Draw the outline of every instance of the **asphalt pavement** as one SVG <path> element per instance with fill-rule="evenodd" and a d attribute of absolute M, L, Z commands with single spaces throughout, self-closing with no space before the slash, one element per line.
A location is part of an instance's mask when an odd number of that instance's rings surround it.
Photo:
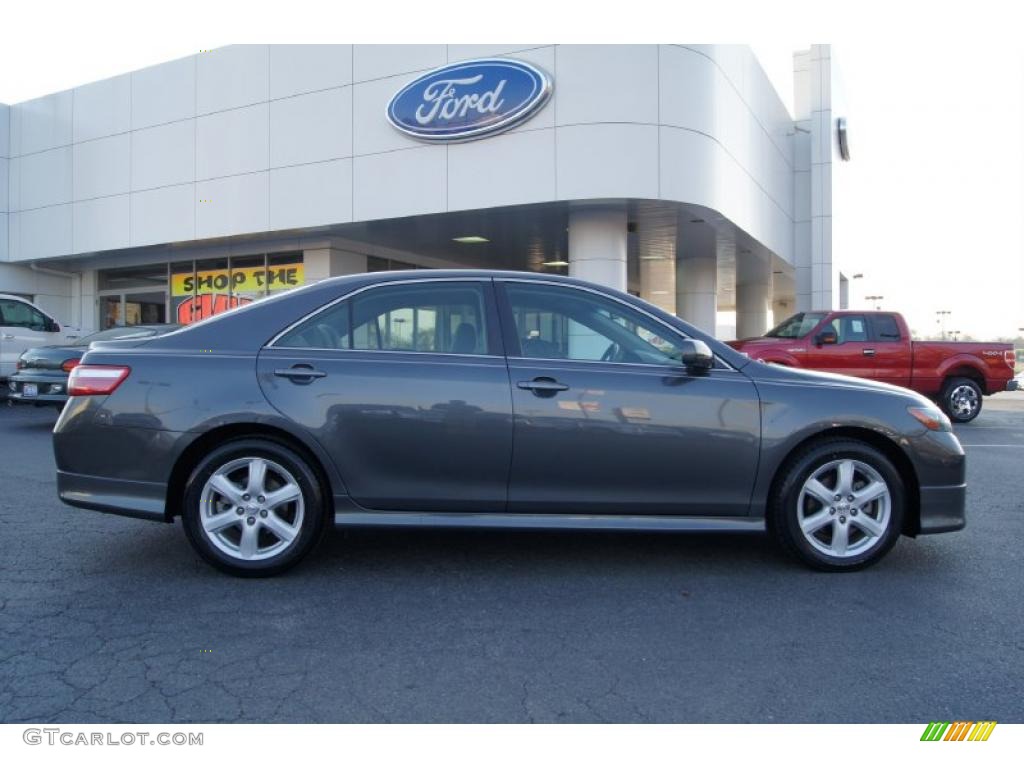
<path fill-rule="evenodd" d="M 965 532 L 902 540 L 886 559 L 866 572 L 821 575 L 783 559 L 765 536 L 536 532 L 372 530 L 333 533 L 305 564 L 281 578 L 244 581 L 215 572 L 191 553 L 179 524 L 163 525 L 68 508 L 56 499 L 50 433 L 56 416 L 51 409 L 0 408 L 0 721 L 115 722 L 917 722 L 967 720 L 1024 722 L 1024 393 L 990 398 L 976 423 L 956 429 L 969 455 L 969 523 Z"/>

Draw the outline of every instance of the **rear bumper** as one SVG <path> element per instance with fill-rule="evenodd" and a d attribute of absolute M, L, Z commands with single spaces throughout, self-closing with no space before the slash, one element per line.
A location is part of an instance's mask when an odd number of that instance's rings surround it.
<path fill-rule="evenodd" d="M 8 378 L 8 396 L 12 402 L 20 404 L 62 404 L 67 402 L 67 374 L 59 372 L 52 374 L 41 373 L 35 374 L 18 372 Z M 37 388 L 37 394 L 33 396 L 27 396 L 23 394 L 25 384 L 34 384 Z"/>
<path fill-rule="evenodd" d="M 58 495 L 63 502 L 75 507 L 167 523 L 165 512 L 166 484 L 161 483 L 125 480 L 71 473 L 57 470 Z"/>
<path fill-rule="evenodd" d="M 919 534 L 923 535 L 956 531 L 964 528 L 966 524 L 965 510 L 966 506 L 966 484 L 951 486 L 928 486 L 920 488 L 920 527 Z"/>

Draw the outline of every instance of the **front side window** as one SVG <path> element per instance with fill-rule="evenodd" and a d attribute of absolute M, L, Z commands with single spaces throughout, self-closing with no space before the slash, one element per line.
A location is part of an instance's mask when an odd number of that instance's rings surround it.
<path fill-rule="evenodd" d="M 514 321 L 522 357 L 533 358 L 669 365 L 678 364 L 679 349 L 665 328 L 649 318 L 619 303 L 585 291 L 554 286 L 507 283 L 506 293 Z"/>
<path fill-rule="evenodd" d="M 0 325 L 24 328 L 41 331 L 47 330 L 47 319 L 42 313 L 29 305 L 22 302 L 10 300 L 0 300 Z"/>
<path fill-rule="evenodd" d="M 429 352 L 459 354 L 487 354 L 487 331 L 484 294 L 480 284 L 469 282 L 429 282 L 424 283 L 383 286 L 362 292 L 331 307 L 306 321 L 278 340 L 275 346 L 385 351 Z"/>
<path fill-rule="evenodd" d="M 844 315 L 835 318 L 830 322 L 838 337 L 837 342 L 839 344 L 850 342 L 867 342 L 869 337 L 866 320 L 863 316 Z"/>

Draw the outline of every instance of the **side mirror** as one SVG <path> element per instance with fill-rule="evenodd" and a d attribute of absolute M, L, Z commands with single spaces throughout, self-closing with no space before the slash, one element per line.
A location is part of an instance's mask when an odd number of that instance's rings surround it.
<path fill-rule="evenodd" d="M 688 370 L 699 372 L 707 371 L 713 367 L 714 359 L 712 351 L 705 342 L 695 339 L 687 339 L 679 341 L 679 350 L 676 357 Z"/>
<path fill-rule="evenodd" d="M 61 326 L 55 321 L 51 319 L 47 319 L 45 325 L 45 332 L 60 332 Z"/>
<path fill-rule="evenodd" d="M 818 333 L 815 338 L 815 343 L 817 346 L 828 345 L 833 345 L 838 343 L 838 337 L 836 332 L 834 329 L 828 328 Z"/>

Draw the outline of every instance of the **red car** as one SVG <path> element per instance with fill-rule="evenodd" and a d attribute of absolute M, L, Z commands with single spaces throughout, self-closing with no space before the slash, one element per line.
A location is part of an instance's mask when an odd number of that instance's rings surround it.
<path fill-rule="evenodd" d="M 1014 353 L 1011 343 L 933 342 L 912 341 L 907 324 L 900 313 L 871 311 L 818 311 L 794 314 L 763 337 L 727 342 L 734 348 L 764 362 L 831 372 L 870 379 L 909 388 L 936 400 L 953 421 L 964 423 L 973 420 L 982 410 L 982 396 L 1017 388 L 1018 383 L 1014 378 Z"/>

